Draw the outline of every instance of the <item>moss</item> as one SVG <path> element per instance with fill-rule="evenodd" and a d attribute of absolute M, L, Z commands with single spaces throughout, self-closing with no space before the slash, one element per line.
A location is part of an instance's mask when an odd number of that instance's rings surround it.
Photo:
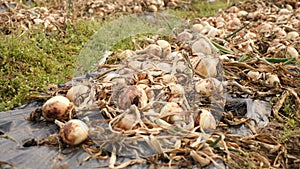
<path fill-rule="evenodd" d="M 45 90 L 49 84 L 57 84 L 65 82 L 68 78 L 72 76 L 75 61 L 80 51 L 90 36 L 97 30 L 97 26 L 90 22 L 82 21 L 78 21 L 73 26 L 69 24 L 65 32 L 47 33 L 42 29 L 37 29 L 30 32 L 23 33 L 19 31 L 15 31 L 8 35 L 0 34 L 0 39 L 3 39 L 3 43 L 0 44 L 0 68 L 0 85 L 3 86 L 0 90 L 1 95 L 0 100 L 0 110 L 7 110 L 24 103 L 29 96 Z"/>

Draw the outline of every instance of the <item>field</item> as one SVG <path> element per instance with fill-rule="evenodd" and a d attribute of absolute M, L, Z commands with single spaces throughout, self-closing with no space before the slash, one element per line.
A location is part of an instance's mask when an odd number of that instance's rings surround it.
<path fill-rule="evenodd" d="M 95 96 L 97 105 L 106 120 L 118 127 L 124 113 L 118 109 L 127 104 L 115 99 L 119 93 L 102 93 L 110 90 L 104 81 L 109 73 L 131 65 L 130 56 L 134 53 L 138 56 L 146 55 L 151 58 L 157 51 L 148 47 L 157 45 L 164 49 L 161 55 L 177 58 L 172 55 L 165 55 L 164 52 L 174 53 L 179 52 L 184 59 L 192 75 L 187 74 L 197 86 L 202 79 L 214 77 L 222 82 L 222 96 L 218 96 L 219 88 L 215 86 L 205 86 L 204 94 L 196 95 L 191 100 L 203 109 L 213 111 L 215 107 L 208 107 L 208 100 L 221 107 L 222 112 L 212 113 L 219 125 L 208 139 L 202 133 L 203 141 L 198 139 L 203 130 L 196 127 L 185 136 L 180 137 L 177 148 L 163 147 L 160 141 L 155 140 L 151 148 L 159 152 L 154 157 L 138 158 L 123 163 L 117 160 L 116 150 L 107 152 L 98 147 L 91 148 L 93 144 L 93 139 L 81 147 L 90 155 L 83 161 L 88 163 L 89 159 L 110 159 L 106 167 L 114 168 L 146 163 L 155 167 L 162 165 L 171 167 L 206 166 L 237 168 L 300 168 L 300 144 L 300 69 L 299 65 L 300 39 L 300 3 L 292 0 L 246 1 L 235 2 L 220 0 L 210 1 L 184 0 L 168 0 L 115 1 L 111 0 L 97 1 L 48 1 L 38 0 L 36 1 L 0 1 L 0 86 L 0 111 L 8 111 L 30 102 L 43 102 L 58 94 L 65 95 L 71 86 L 64 84 L 80 75 L 91 74 L 89 85 L 96 85 Z M 167 114 L 160 118 L 169 123 L 161 126 L 161 123 L 139 117 L 140 122 L 121 133 L 129 137 L 145 135 L 156 135 L 154 129 L 162 130 L 175 121 L 168 121 L 176 115 Z M 151 68 L 146 74 L 138 74 L 127 83 L 136 85 L 145 83 L 151 89 L 159 83 L 163 83 L 163 74 L 152 75 Z M 206 62 L 197 59 L 204 54 L 220 59 L 220 64 L 210 60 Z M 194 91 L 185 86 L 185 95 L 190 105 L 191 93 L 203 90 L 201 86 Z M 200 42 L 200 48 L 195 47 L 195 36 L 208 42 L 212 49 Z M 204 96 L 209 88 L 216 91 L 213 95 L 213 99 Z M 196 125 L 201 125 L 201 112 L 198 116 L 194 115 Z M 153 23 L 143 22 L 154 16 L 158 18 Z M 137 101 L 138 111 L 144 111 L 141 101 Z M 189 111 L 195 107 L 184 106 L 180 101 L 180 107 Z M 170 85 L 162 87 L 165 92 L 172 92 Z M 43 145 L 51 144 L 51 138 L 45 138 Z M 14 166 L 9 162 L 4 162 L 0 160 L 0 164 Z M 156 60 L 152 60 L 154 65 L 161 64 Z M 136 100 L 132 99 L 129 104 L 135 104 Z M 144 63 L 148 63 L 150 58 L 145 58 Z M 203 70 L 206 65 L 214 65 Z M 31 113 L 40 112 L 38 108 Z M 6 137 L 0 127 L 1 135 Z M 151 102 L 149 98 L 144 105 Z M 98 73 L 95 79 L 94 72 Z M 210 83 L 216 83 L 213 79 Z"/>

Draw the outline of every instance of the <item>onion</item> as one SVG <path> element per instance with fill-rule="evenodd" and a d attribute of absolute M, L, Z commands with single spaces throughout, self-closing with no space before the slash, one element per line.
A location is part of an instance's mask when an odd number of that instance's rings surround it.
<path fill-rule="evenodd" d="M 165 40 L 158 40 L 157 43 L 162 49 L 163 51 L 163 55 L 166 56 L 171 53 L 171 46 L 169 42 Z"/>
<path fill-rule="evenodd" d="M 82 102 L 83 104 L 83 102 L 88 95 L 89 97 L 90 92 L 90 88 L 88 86 L 82 85 L 76 85 L 78 86 L 74 86 L 69 89 L 66 95 L 67 98 L 77 106 L 79 106 Z"/>
<path fill-rule="evenodd" d="M 202 108 L 201 113 L 199 119 L 199 124 L 200 128 L 205 129 L 216 129 L 217 125 L 216 121 L 214 117 L 211 113 L 210 111 L 203 109 Z"/>
<path fill-rule="evenodd" d="M 295 41 L 299 36 L 299 33 L 295 31 L 291 31 L 293 32 L 289 32 L 286 37 L 286 39 Z"/>
<path fill-rule="evenodd" d="M 138 109 L 135 105 L 131 105 L 130 108 L 125 111 L 122 118 L 117 122 L 116 127 L 125 130 L 129 130 L 136 129 L 138 126 L 138 122 L 140 117 L 140 113 Z"/>
<path fill-rule="evenodd" d="M 265 82 L 267 86 L 272 87 L 277 87 L 275 86 L 280 85 L 280 80 L 276 74 L 266 73 L 268 74 L 266 74 L 268 78 L 267 79 Z"/>
<path fill-rule="evenodd" d="M 177 82 L 177 79 L 174 75 L 170 74 L 166 74 L 162 76 L 162 81 L 164 84 L 175 83 Z"/>
<path fill-rule="evenodd" d="M 161 55 L 162 57 L 162 48 L 160 46 L 153 44 L 151 44 L 145 48 L 146 53 L 149 54 L 160 57 Z"/>
<path fill-rule="evenodd" d="M 208 79 L 203 79 L 197 82 L 196 81 L 195 87 L 196 91 L 201 94 L 207 97 L 209 97 L 218 96 L 223 94 L 223 88 L 222 83 L 218 80 L 214 78 L 206 78 Z"/>
<path fill-rule="evenodd" d="M 87 125 L 82 121 L 77 119 L 73 119 L 65 123 L 63 123 L 57 120 L 55 120 L 55 123 L 60 127 L 60 131 L 59 134 L 63 141 L 65 143 L 69 145 L 77 145 L 81 143 L 87 139 L 89 134 L 89 129 Z"/>
<path fill-rule="evenodd" d="M 73 107 L 73 103 L 68 100 L 69 99 L 63 96 L 56 96 L 46 101 L 42 107 L 43 115 L 44 118 L 49 121 L 53 121 L 56 119 L 61 120 L 67 120 Z"/>
<path fill-rule="evenodd" d="M 126 87 L 121 93 L 119 96 L 118 100 L 118 104 L 119 108 L 123 109 L 124 110 L 130 108 L 131 105 L 135 105 L 139 107 L 139 108 L 143 108 L 147 104 L 148 100 L 147 94 L 145 92 L 140 86 L 133 85 L 133 86 Z"/>
<path fill-rule="evenodd" d="M 203 38 L 200 38 L 200 39 L 194 42 L 192 46 L 192 52 L 195 56 L 198 53 L 202 53 L 206 55 L 211 55 L 213 54 L 213 50 L 211 45 L 208 41 Z"/>
<path fill-rule="evenodd" d="M 248 77 L 252 80 L 257 81 L 260 77 L 261 79 L 261 73 L 256 71 L 249 71 L 247 74 Z"/>
<path fill-rule="evenodd" d="M 160 113 L 160 117 L 163 118 L 168 116 L 175 115 L 183 111 L 182 109 L 177 103 L 173 102 L 167 102 L 161 110 Z"/>
<path fill-rule="evenodd" d="M 297 50 L 293 47 L 291 46 L 289 46 L 286 48 L 288 56 L 293 57 L 296 59 L 300 58 L 299 57 L 299 54 Z"/>
<path fill-rule="evenodd" d="M 191 40 L 193 37 L 194 36 L 190 33 L 185 31 L 183 33 L 182 31 L 179 35 L 178 33 L 177 39 L 182 42 Z"/>
<path fill-rule="evenodd" d="M 197 74 L 198 74 L 204 77 L 217 77 L 218 75 L 218 70 L 220 65 L 220 61 L 219 58 L 206 57 L 202 57 L 198 56 L 199 57 L 195 57 L 191 58 L 191 63 Z"/>
<path fill-rule="evenodd" d="M 203 28 L 203 25 L 201 24 L 195 24 L 192 26 L 192 30 L 198 33 L 200 33 Z"/>

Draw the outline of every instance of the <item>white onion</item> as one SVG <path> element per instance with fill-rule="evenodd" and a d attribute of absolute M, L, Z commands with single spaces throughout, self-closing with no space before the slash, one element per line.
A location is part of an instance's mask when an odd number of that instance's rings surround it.
<path fill-rule="evenodd" d="M 46 101 L 42 107 L 43 115 L 44 118 L 49 121 L 53 121 L 56 119 L 60 120 L 64 120 L 68 118 L 69 114 L 73 107 L 73 103 L 70 102 L 67 97 L 61 96 L 56 96 Z"/>
<path fill-rule="evenodd" d="M 82 121 L 77 119 L 73 119 L 65 123 L 63 123 L 57 120 L 55 120 L 55 123 L 60 127 L 60 131 L 59 134 L 62 139 L 66 144 L 71 145 L 77 145 L 81 143 L 87 139 L 89 134 L 89 129 L 87 125 Z"/>

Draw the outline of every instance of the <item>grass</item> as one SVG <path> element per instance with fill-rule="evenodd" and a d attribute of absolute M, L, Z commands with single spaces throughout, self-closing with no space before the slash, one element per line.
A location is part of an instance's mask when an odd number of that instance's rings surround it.
<path fill-rule="evenodd" d="M 63 33 L 54 32 L 50 34 L 44 32 L 43 28 L 24 33 L 17 30 L 8 35 L 1 33 L 0 38 L 5 42 L 0 44 L 0 84 L 2 87 L 0 90 L 1 95 L 0 100 L 0 110 L 7 110 L 24 103 L 30 95 L 47 90 L 47 86 L 50 84 L 57 84 L 62 83 L 69 79 L 72 75 L 75 61 L 80 51 L 88 39 L 98 28 L 90 22 L 82 21 L 78 21 L 74 26 L 68 25 L 67 30 Z"/>
<path fill-rule="evenodd" d="M 78 19 L 74 24 L 67 26 L 64 32 L 45 32 L 42 27 L 31 30 L 24 33 L 17 29 L 8 34 L 5 32 L 0 32 L 0 38 L 2 41 L 0 44 L 0 87 L 0 111 L 12 109 L 25 103 L 29 99 L 31 95 L 37 94 L 41 92 L 45 92 L 50 84 L 58 84 L 63 83 L 71 79 L 73 75 L 75 66 L 81 50 L 93 34 L 98 31 L 103 24 L 103 21 L 87 21 Z M 169 9 L 165 11 L 170 14 L 180 18 L 190 18 L 202 16 L 212 15 L 220 8 L 226 6 L 226 1 L 220 0 L 212 4 L 208 3 L 205 1 L 198 1 L 194 0 L 190 9 L 178 8 L 174 10 Z M 119 40 L 112 48 L 113 50 L 133 48 L 132 38 L 129 36 Z M 32 6 L 41 6 L 45 5 L 44 1 L 36 1 L 38 2 Z M 45 3 L 47 5 L 53 5 Z"/>
<path fill-rule="evenodd" d="M 174 9 L 176 10 L 166 10 L 171 14 L 182 18 L 186 18 L 191 19 L 203 16 L 211 16 L 215 15 L 218 10 L 224 8 L 229 5 L 226 0 L 214 0 L 216 1 L 212 3 L 205 0 L 191 0 L 192 4 L 190 7 L 180 6 L 176 8 Z"/>
<path fill-rule="evenodd" d="M 300 135 L 299 131 L 295 131 L 296 127 L 297 127 L 296 120 L 292 118 L 290 118 L 290 120 L 289 118 L 285 124 L 284 129 L 282 132 L 282 136 L 279 140 L 280 143 L 284 143 L 285 142 L 292 136 L 300 136 Z"/>
<path fill-rule="evenodd" d="M 297 108 L 294 103 L 285 103 L 285 104 L 282 110 L 283 113 L 286 121 L 285 122 L 283 130 L 281 134 L 281 138 L 279 138 L 279 142 L 282 143 L 284 143 L 289 140 L 292 136 L 300 137 L 300 132 L 299 130 L 300 122 L 294 114 L 297 110 L 296 110 Z"/>

